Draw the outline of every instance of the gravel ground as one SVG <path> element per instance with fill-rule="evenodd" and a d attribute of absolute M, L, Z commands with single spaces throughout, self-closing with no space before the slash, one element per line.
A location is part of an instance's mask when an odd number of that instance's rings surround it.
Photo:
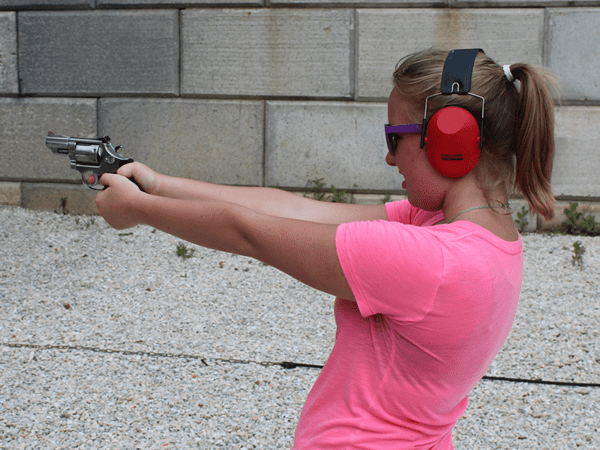
<path fill-rule="evenodd" d="M 290 370 L 268 363 L 287 361 L 323 365 L 333 345 L 335 330 L 331 297 L 308 288 L 276 270 L 251 259 L 186 245 L 196 252 L 187 260 L 176 255 L 177 239 L 145 226 L 116 232 L 99 217 L 72 216 L 0 206 L 0 244 L 2 248 L 0 282 L 0 449 L 290 449 L 301 407 L 320 370 L 303 367 Z M 506 344 L 489 369 L 488 376 L 553 381 L 600 384 L 600 238 L 530 234 L 523 236 L 525 263 L 524 282 L 516 322 Z M 482 379 L 471 394 L 469 408 L 454 430 L 455 449 L 600 449 L 600 387 L 547 385 Z M 573 243 L 579 239 L 585 248 L 582 267 L 572 265 Z"/>

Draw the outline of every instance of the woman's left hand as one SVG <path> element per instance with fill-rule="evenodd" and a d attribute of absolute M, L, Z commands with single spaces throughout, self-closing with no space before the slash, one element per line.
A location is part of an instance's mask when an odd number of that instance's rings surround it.
<path fill-rule="evenodd" d="M 142 222 L 138 218 L 136 205 L 140 195 L 145 195 L 135 184 L 123 176 L 115 174 L 106 173 L 99 179 L 99 183 L 109 188 L 98 193 L 95 199 L 99 214 L 115 229 L 124 229 L 132 227 Z"/>

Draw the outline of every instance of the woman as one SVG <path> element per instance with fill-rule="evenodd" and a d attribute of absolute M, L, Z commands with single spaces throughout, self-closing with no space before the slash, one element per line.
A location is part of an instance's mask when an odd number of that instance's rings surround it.
<path fill-rule="evenodd" d="M 554 214 L 550 180 L 554 152 L 552 78 L 543 68 L 522 64 L 501 67 L 480 51 L 468 51 L 471 62 L 463 77 L 470 83 L 469 95 L 440 95 L 440 81 L 447 76 L 445 65 L 454 54 L 431 50 L 407 56 L 394 72 L 394 87 L 388 100 L 388 150 L 386 162 L 404 176 L 408 200 L 380 205 L 356 205 L 318 202 L 276 189 L 222 186 L 159 175 L 140 163 L 124 165 L 116 175 L 106 174 L 99 181 L 109 188 L 97 195 L 99 213 L 115 228 L 122 229 L 143 223 L 205 247 L 256 258 L 323 292 L 336 296 L 334 309 L 337 325 L 336 344 L 302 411 L 295 436 L 294 449 L 452 449 L 452 427 L 467 408 L 468 393 L 482 377 L 508 336 L 516 312 L 522 277 L 522 243 L 508 210 L 508 198 L 515 188 L 524 195 L 533 211 L 549 219 Z M 458 175 L 445 172 L 444 167 L 462 158 L 462 141 L 458 141 L 460 157 L 448 154 L 449 141 L 435 136 L 444 131 L 443 113 L 453 119 L 465 111 L 474 118 L 477 130 L 472 140 L 463 144 L 476 154 L 472 166 Z M 445 161 L 440 169 L 433 152 L 437 148 Z M 133 177 L 145 192 L 141 191 L 126 178 Z M 462 79 L 451 90 L 464 88 Z"/>

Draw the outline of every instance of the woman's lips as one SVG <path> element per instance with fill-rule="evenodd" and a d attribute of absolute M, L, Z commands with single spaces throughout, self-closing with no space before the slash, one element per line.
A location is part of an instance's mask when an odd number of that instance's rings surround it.
<path fill-rule="evenodd" d="M 406 189 L 406 181 L 403 181 L 401 186 L 402 186 L 403 189 Z"/>

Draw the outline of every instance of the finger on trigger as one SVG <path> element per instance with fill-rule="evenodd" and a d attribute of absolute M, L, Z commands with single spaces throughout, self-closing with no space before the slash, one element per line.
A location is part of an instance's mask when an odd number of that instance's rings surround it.
<path fill-rule="evenodd" d="M 108 186 L 108 179 L 114 174 L 108 173 L 103 173 L 98 180 L 98 183 L 104 185 L 104 186 Z"/>

